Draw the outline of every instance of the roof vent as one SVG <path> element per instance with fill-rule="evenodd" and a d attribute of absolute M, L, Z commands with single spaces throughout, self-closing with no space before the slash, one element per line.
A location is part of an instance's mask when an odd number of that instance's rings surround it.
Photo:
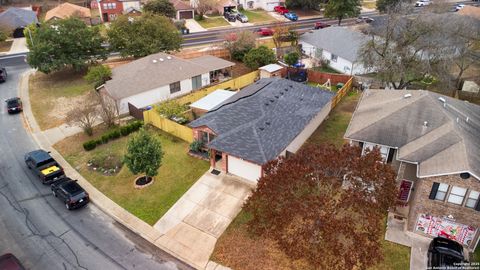
<path fill-rule="evenodd" d="M 152 60 L 153 63 L 157 63 L 157 60 L 155 59 Z"/>
<path fill-rule="evenodd" d="M 263 127 L 259 127 L 259 128 L 262 132 L 264 129 Z"/>
<path fill-rule="evenodd" d="M 408 93 L 409 94 L 405 94 L 404 97 L 406 99 L 412 97 L 412 94 Z"/>
<path fill-rule="evenodd" d="M 423 125 L 424 127 L 428 127 L 428 121 L 424 121 Z"/>
<path fill-rule="evenodd" d="M 290 90 L 287 88 L 283 89 L 287 92 Z"/>
<path fill-rule="evenodd" d="M 165 60 L 163 58 L 159 58 L 159 61 L 162 62 Z"/>
<path fill-rule="evenodd" d="M 293 88 L 293 85 L 289 85 L 290 88 Z"/>
<path fill-rule="evenodd" d="M 170 56 L 165 57 L 169 60 L 171 60 L 173 58 Z"/>
<path fill-rule="evenodd" d="M 268 101 L 267 103 L 265 103 L 266 106 L 270 106 L 269 105 Z"/>
<path fill-rule="evenodd" d="M 470 174 L 465 172 L 466 173 L 461 173 L 460 176 L 462 179 L 466 179 L 470 178 Z"/>
<path fill-rule="evenodd" d="M 268 100 L 272 103 L 275 101 L 272 99 Z"/>
<path fill-rule="evenodd" d="M 280 97 L 277 95 L 273 96 L 278 99 Z"/>
<path fill-rule="evenodd" d="M 280 95 L 284 95 L 284 92 L 280 92 Z"/>
<path fill-rule="evenodd" d="M 266 121 L 268 122 L 265 122 L 266 125 L 270 125 L 270 122 Z"/>
<path fill-rule="evenodd" d="M 441 97 L 440 97 L 437 99 L 443 103 L 447 103 L 446 102 L 445 98 Z"/>

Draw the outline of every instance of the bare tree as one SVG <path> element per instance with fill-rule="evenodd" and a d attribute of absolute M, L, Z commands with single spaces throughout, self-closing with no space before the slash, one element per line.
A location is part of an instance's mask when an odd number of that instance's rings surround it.
<path fill-rule="evenodd" d="M 212 10 L 216 5 L 216 1 L 214 0 L 197 0 L 196 3 L 196 10 L 197 14 L 201 17 L 203 17 L 204 14 Z"/>
<path fill-rule="evenodd" d="M 90 136 L 93 134 L 93 126 L 99 115 L 99 100 L 97 95 L 95 91 L 91 91 L 86 95 L 84 102 L 80 104 L 75 108 L 68 112 L 66 119 L 69 124 L 77 125 L 82 128 L 85 133 Z"/>
<path fill-rule="evenodd" d="M 103 122 L 109 127 L 111 127 L 115 125 L 117 120 L 118 112 L 116 104 L 114 100 L 110 98 L 105 97 L 98 92 L 96 93 L 99 103 L 100 106 L 99 115 Z"/>

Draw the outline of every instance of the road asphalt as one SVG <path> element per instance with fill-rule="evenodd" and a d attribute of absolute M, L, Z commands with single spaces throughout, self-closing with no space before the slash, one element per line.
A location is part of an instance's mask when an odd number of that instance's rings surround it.
<path fill-rule="evenodd" d="M 66 210 L 62 202 L 52 196 L 49 187 L 43 185 L 26 167 L 23 160 L 24 153 L 39 148 L 27 131 L 21 114 L 11 115 L 7 114 L 3 101 L 0 110 L 0 223 L 0 254 L 11 253 L 18 257 L 27 269 L 164 269 L 190 269 L 190 267 L 147 242 L 120 225 L 93 204 L 79 210 L 71 211 Z M 6 67 L 9 76 L 6 83 L 0 83 L 0 100 L 18 95 L 19 80 L 22 73 L 29 69 L 20 56 L 0 60 L 0 66 Z"/>

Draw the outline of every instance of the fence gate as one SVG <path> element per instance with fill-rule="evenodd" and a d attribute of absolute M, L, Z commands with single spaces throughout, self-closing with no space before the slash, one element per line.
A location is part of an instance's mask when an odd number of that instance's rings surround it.
<path fill-rule="evenodd" d="M 134 104 L 128 103 L 129 114 L 133 117 L 139 120 L 144 120 L 143 115 L 143 110 L 142 108 L 138 108 L 133 105 Z"/>

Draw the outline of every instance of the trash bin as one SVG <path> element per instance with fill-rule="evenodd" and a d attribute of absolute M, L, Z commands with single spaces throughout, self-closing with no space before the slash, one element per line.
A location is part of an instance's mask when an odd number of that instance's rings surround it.
<path fill-rule="evenodd" d="M 344 85 L 344 83 L 337 83 L 336 85 L 337 89 L 341 89 Z"/>

